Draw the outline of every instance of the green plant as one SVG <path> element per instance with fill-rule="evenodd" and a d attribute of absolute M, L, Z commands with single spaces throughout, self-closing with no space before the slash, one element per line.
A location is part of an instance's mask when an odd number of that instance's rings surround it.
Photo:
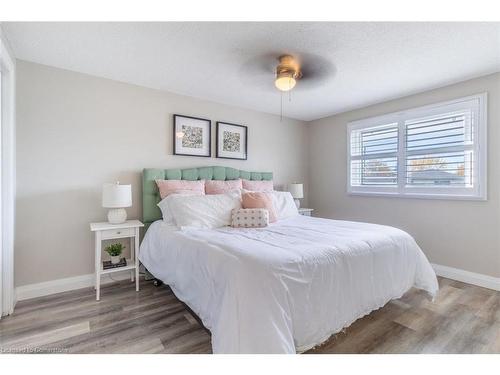
<path fill-rule="evenodd" d="M 117 256 L 121 255 L 122 252 L 125 247 L 120 243 L 116 243 L 108 246 L 104 249 L 110 256 Z"/>

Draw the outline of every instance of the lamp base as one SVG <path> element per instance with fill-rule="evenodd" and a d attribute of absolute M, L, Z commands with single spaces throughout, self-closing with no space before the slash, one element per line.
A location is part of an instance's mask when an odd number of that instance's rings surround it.
<path fill-rule="evenodd" d="M 120 224 L 125 222 L 127 218 L 127 214 L 125 209 L 123 208 L 119 208 L 117 209 L 110 209 L 108 212 L 107 219 L 108 217 L 108 222 L 112 224 Z"/>
<path fill-rule="evenodd" d="M 300 200 L 298 199 L 294 199 L 295 203 L 297 207 L 298 210 L 300 207 Z"/>

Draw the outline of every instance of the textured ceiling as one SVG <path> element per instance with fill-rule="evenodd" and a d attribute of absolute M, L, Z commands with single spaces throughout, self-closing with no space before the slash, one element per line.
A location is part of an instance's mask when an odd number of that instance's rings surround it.
<path fill-rule="evenodd" d="M 17 22 L 1 24 L 17 58 L 121 81 L 275 114 L 280 113 L 280 94 L 273 86 L 275 58 L 284 53 L 295 54 L 304 61 L 304 69 L 314 70 L 315 74 L 308 80 L 299 81 L 292 93 L 290 102 L 284 98 L 285 116 L 305 120 L 310 120 L 457 82 L 478 76 L 500 71 L 500 23 L 242 23 L 28 23 Z"/>

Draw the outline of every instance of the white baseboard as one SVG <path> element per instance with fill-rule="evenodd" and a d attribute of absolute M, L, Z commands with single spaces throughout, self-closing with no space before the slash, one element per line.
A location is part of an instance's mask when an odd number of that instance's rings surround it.
<path fill-rule="evenodd" d="M 15 289 L 15 300 L 18 301 L 44 296 L 52 294 L 94 286 L 95 282 L 95 274 L 87 274 L 74 277 L 60 279 L 39 283 L 20 286 Z M 106 275 L 102 275 L 101 284 L 104 284 L 112 282 L 116 280 L 124 280 L 130 278 L 130 271 L 128 272 L 113 273 L 113 280 Z"/>
<path fill-rule="evenodd" d="M 79 276 L 61 279 L 34 284 L 25 285 L 16 288 L 15 293 L 15 301 L 19 301 L 48 295 L 88 287 L 94 286 L 94 274 L 88 274 Z M 437 275 L 451 279 L 495 290 L 500 291 L 500 278 L 496 278 L 491 276 L 476 273 L 446 266 L 435 264 L 432 265 Z M 114 280 L 124 280 L 130 277 L 130 272 L 121 272 L 113 275 Z M 109 283 L 114 281 L 107 277 L 103 276 L 101 282 L 103 284 Z"/>
<path fill-rule="evenodd" d="M 436 264 L 432 264 L 433 267 L 437 275 L 440 276 L 455 280 L 474 285 L 498 291 L 500 291 L 500 278 L 493 277 L 488 275 L 481 274 L 441 265 Z"/>

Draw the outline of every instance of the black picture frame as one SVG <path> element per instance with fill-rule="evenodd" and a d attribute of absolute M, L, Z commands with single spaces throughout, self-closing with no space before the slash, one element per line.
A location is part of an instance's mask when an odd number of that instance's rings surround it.
<path fill-rule="evenodd" d="M 173 134 L 173 155 L 185 156 L 204 157 L 212 157 L 212 135 L 211 133 L 212 121 L 209 119 L 177 114 L 173 114 L 173 125 L 172 127 L 173 131 L 172 136 Z M 176 141 L 177 137 L 176 137 L 178 121 L 176 120 L 179 118 L 184 118 L 206 122 L 208 126 L 208 154 L 206 155 L 194 154 L 178 152 L 177 147 Z"/>
<path fill-rule="evenodd" d="M 248 158 L 248 127 L 244 125 L 236 124 L 223 121 L 217 121 L 216 124 L 216 158 L 228 159 L 239 160 L 247 160 Z M 245 136 L 245 140 L 244 145 L 245 149 L 244 153 L 245 157 L 235 157 L 221 156 L 219 148 L 220 144 L 219 139 L 220 124 L 227 125 L 242 128 L 244 128 Z"/>

